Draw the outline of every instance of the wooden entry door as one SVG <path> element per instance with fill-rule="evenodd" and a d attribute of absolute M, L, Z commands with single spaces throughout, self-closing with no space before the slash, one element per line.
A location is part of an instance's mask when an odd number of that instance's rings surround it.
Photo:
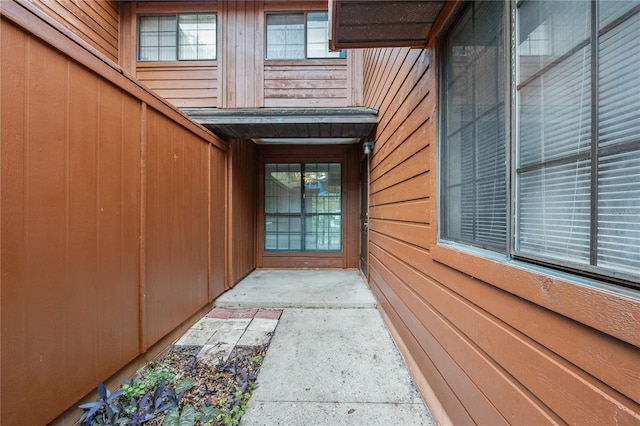
<path fill-rule="evenodd" d="M 366 156 L 361 160 L 360 175 L 361 192 L 360 213 L 360 268 L 363 274 L 367 277 L 368 271 L 368 208 L 369 166 L 368 157 Z"/>

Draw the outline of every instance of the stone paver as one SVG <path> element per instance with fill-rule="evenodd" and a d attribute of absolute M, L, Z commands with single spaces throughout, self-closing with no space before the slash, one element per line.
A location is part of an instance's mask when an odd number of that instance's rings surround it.
<path fill-rule="evenodd" d="M 215 308 L 195 324 L 180 338 L 175 342 L 175 346 L 201 346 L 198 356 L 199 360 L 211 366 L 215 365 L 221 360 L 226 361 L 236 346 L 254 346 L 269 343 L 279 321 L 282 311 L 277 310 Z"/>

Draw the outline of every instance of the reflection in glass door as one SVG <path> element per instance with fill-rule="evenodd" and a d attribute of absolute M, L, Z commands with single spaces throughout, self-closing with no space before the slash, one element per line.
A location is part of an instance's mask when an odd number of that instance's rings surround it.
<path fill-rule="evenodd" d="M 341 163 L 270 163 L 265 165 L 265 178 L 264 251 L 342 251 L 342 214 Z"/>

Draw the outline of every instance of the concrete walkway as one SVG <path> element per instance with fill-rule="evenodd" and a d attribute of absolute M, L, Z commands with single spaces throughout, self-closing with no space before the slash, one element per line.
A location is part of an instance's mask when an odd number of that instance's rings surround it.
<path fill-rule="evenodd" d="M 241 421 L 242 425 L 432 425 L 433 421 L 408 372 L 406 366 L 381 318 L 372 294 L 361 278 L 359 272 L 352 270 L 294 270 L 288 271 L 263 270 L 255 271 L 216 301 L 216 307 L 250 309 L 283 310 L 258 377 L 258 387 L 250 399 L 247 411 Z"/>

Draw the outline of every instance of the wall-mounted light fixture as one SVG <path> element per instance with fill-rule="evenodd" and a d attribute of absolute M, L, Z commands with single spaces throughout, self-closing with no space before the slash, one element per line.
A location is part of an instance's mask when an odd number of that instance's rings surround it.
<path fill-rule="evenodd" d="M 365 141 L 363 144 L 363 148 L 364 154 L 368 156 L 373 151 L 374 145 L 374 141 L 368 140 L 370 141 Z"/>

